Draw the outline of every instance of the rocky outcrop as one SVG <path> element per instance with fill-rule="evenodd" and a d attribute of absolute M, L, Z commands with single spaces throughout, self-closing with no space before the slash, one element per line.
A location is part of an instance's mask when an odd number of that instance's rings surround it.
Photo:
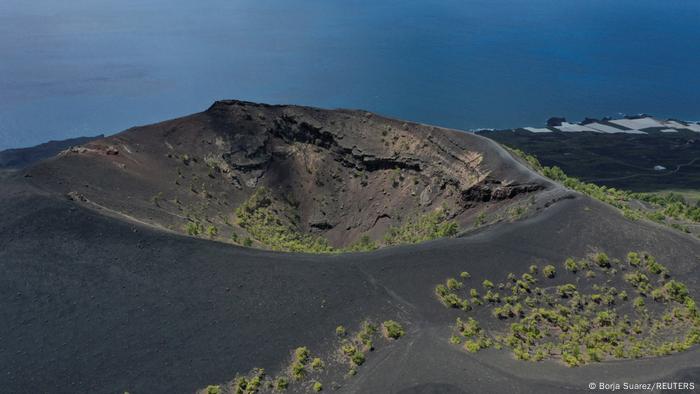
<path fill-rule="evenodd" d="M 536 183 L 518 184 L 505 184 L 496 180 L 488 180 L 488 181 L 475 185 L 462 193 L 462 198 L 466 203 L 471 204 L 481 202 L 499 201 L 513 198 L 519 195 L 530 193 L 544 189 L 544 185 Z"/>

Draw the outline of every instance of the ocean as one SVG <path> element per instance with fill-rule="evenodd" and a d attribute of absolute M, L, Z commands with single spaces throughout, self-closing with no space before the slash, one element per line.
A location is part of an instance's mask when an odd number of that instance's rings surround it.
<path fill-rule="evenodd" d="M 690 120 L 700 120 L 700 3 L 696 0 L 487 0 L 443 0 L 439 1 L 391 0 L 212 0 L 205 2 L 177 0 L 69 0 L 1 0 L 0 5 L 0 149 L 33 145 L 52 139 L 117 132 L 132 126 L 155 122 L 203 110 L 216 100 L 231 98 L 272 103 L 288 103 L 334 108 L 356 108 L 404 119 L 462 129 L 540 126 L 552 115 L 573 119 L 641 113 Z"/>

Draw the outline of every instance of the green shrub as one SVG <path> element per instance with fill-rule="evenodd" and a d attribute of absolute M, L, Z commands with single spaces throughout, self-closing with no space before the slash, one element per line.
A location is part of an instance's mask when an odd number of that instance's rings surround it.
<path fill-rule="evenodd" d="M 494 284 L 489 280 L 487 279 L 482 282 L 482 286 L 485 288 L 490 289 L 494 287 Z"/>
<path fill-rule="evenodd" d="M 665 301 L 666 299 L 666 295 L 662 288 L 656 288 L 658 289 L 654 289 L 651 293 L 652 298 L 656 301 Z"/>
<path fill-rule="evenodd" d="M 201 223 L 197 222 L 188 222 L 186 226 L 186 230 L 188 235 L 193 236 L 197 236 L 203 233 L 204 229 L 203 225 Z"/>
<path fill-rule="evenodd" d="M 372 337 L 377 331 L 377 327 L 369 321 L 364 321 L 362 327 L 356 336 L 356 340 L 364 346 L 365 350 L 373 350 L 372 341 Z"/>
<path fill-rule="evenodd" d="M 529 273 L 533 275 L 537 274 L 538 270 L 538 266 L 533 264 L 529 266 Z"/>
<path fill-rule="evenodd" d="M 566 364 L 567 366 L 572 367 L 580 365 L 580 363 L 579 359 L 575 356 L 569 353 L 562 353 L 562 359 Z"/>
<path fill-rule="evenodd" d="M 668 271 L 666 267 L 663 265 L 657 262 L 653 256 L 649 256 L 647 259 L 646 266 L 649 272 L 650 272 L 657 275 L 664 274 Z"/>
<path fill-rule="evenodd" d="M 313 387 L 313 391 L 318 392 L 322 391 L 323 390 L 323 386 L 321 382 L 315 381 L 313 384 L 312 389 Z"/>
<path fill-rule="evenodd" d="M 440 300 L 445 306 L 453 308 L 465 308 L 465 301 L 468 306 L 468 301 L 462 299 L 457 295 L 453 293 L 448 293 L 443 296 L 439 296 Z"/>
<path fill-rule="evenodd" d="M 578 270 L 580 271 L 584 270 L 588 270 L 590 267 L 590 265 L 588 261 L 584 259 L 578 261 Z"/>
<path fill-rule="evenodd" d="M 557 290 L 560 296 L 564 298 L 569 298 L 573 296 L 576 292 L 577 290 L 575 285 L 571 284 L 566 284 L 564 285 L 558 286 Z"/>
<path fill-rule="evenodd" d="M 633 286 L 642 290 L 646 290 L 649 285 L 649 278 L 644 274 L 638 271 L 634 271 L 624 275 L 624 279 Z"/>
<path fill-rule="evenodd" d="M 405 335 L 405 331 L 403 327 L 398 323 L 392 320 L 389 320 L 382 323 L 384 333 L 385 337 L 393 339 L 397 339 Z"/>
<path fill-rule="evenodd" d="M 595 254 L 594 259 L 595 263 L 600 267 L 603 268 L 607 268 L 611 267 L 610 259 L 609 258 L 606 253 L 601 252 L 599 252 Z"/>
<path fill-rule="evenodd" d="M 463 345 L 464 349 L 472 353 L 474 353 L 480 350 L 481 349 L 480 344 L 476 341 L 470 340 L 466 340 Z"/>
<path fill-rule="evenodd" d="M 491 291 L 493 290 L 488 290 L 484 296 L 484 299 L 485 301 L 495 303 L 500 302 L 500 295 L 496 292 Z"/>
<path fill-rule="evenodd" d="M 461 288 L 463 284 L 455 279 L 453 278 L 449 278 L 446 282 L 447 287 L 451 290 L 455 290 Z"/>
<path fill-rule="evenodd" d="M 296 361 L 292 363 L 291 368 L 291 375 L 294 380 L 299 381 L 303 379 L 306 375 L 306 370 L 304 364 L 301 363 L 297 361 Z"/>
<path fill-rule="evenodd" d="M 579 268 L 577 263 L 576 262 L 573 258 L 567 258 L 564 264 L 566 270 L 576 273 L 577 272 Z"/>
<path fill-rule="evenodd" d="M 305 364 L 308 362 L 310 356 L 310 352 L 308 348 L 306 347 L 299 347 L 295 349 L 295 360 L 300 363 Z"/>
<path fill-rule="evenodd" d="M 460 320 L 462 319 L 457 318 L 457 327 L 461 334 L 466 337 L 472 337 L 477 335 L 481 332 L 481 328 L 476 320 L 470 317 L 465 321 Z"/>
<path fill-rule="evenodd" d="M 627 260 L 630 265 L 636 267 L 640 265 L 641 261 L 639 254 L 635 252 L 629 252 L 627 255 Z"/>
<path fill-rule="evenodd" d="M 524 273 L 522 276 L 522 279 L 527 282 L 531 283 L 535 283 L 536 281 L 536 280 L 532 275 L 528 273 Z"/>
<path fill-rule="evenodd" d="M 682 283 L 674 280 L 671 280 L 664 285 L 664 289 L 669 298 L 674 301 L 680 303 L 684 303 L 689 294 L 686 286 Z"/>
<path fill-rule="evenodd" d="M 275 379 L 274 387 L 276 390 L 281 391 L 286 390 L 288 387 L 289 383 L 286 377 L 279 377 Z"/>
<path fill-rule="evenodd" d="M 554 266 L 552 265 L 546 265 L 543 269 L 543 275 L 548 278 L 553 278 L 556 274 L 556 270 Z"/>
<path fill-rule="evenodd" d="M 209 394 L 221 394 L 221 386 L 217 385 L 210 385 L 206 387 L 206 393 Z"/>
<path fill-rule="evenodd" d="M 317 358 L 313 358 L 310 365 L 313 370 L 320 370 L 324 369 L 325 365 L 323 361 L 320 358 L 316 357 Z"/>
<path fill-rule="evenodd" d="M 346 330 L 344 326 L 340 325 L 338 326 L 337 326 L 335 331 L 337 336 L 340 337 L 344 337 L 346 334 Z"/>
<path fill-rule="evenodd" d="M 439 238 L 452 236 L 458 233 L 459 228 L 456 222 L 452 220 L 447 220 L 447 211 L 444 207 L 437 210 L 421 215 L 414 220 L 406 223 L 399 227 L 390 227 L 384 239 L 386 245 L 409 244 L 422 242 Z"/>
<path fill-rule="evenodd" d="M 470 273 L 466 271 L 464 271 L 460 273 L 460 277 L 463 279 L 467 279 L 471 277 Z"/>
<path fill-rule="evenodd" d="M 365 361 L 365 357 L 364 353 L 358 350 L 351 355 L 351 361 L 355 366 L 359 366 L 363 364 Z"/>

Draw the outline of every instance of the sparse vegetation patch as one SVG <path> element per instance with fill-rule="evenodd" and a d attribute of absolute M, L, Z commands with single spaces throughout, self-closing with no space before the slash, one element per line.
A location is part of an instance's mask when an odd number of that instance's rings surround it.
<path fill-rule="evenodd" d="M 671 279 L 668 269 L 647 253 L 630 252 L 625 262 L 608 257 L 605 253 L 597 252 L 578 262 L 571 257 L 562 264 L 570 273 L 556 278 L 554 265 L 547 265 L 541 270 L 550 285 L 545 288 L 533 287 L 538 281 L 529 273 L 522 274 L 522 280 L 511 272 L 498 288 L 507 294 L 500 294 L 490 289 L 483 298 L 492 318 L 480 321 L 473 316 L 457 319 L 450 342 L 462 346 L 467 352 L 476 352 L 487 347 L 508 348 L 517 359 L 535 361 L 546 359 L 557 359 L 570 366 L 609 360 L 659 356 L 681 351 L 700 343 L 700 315 L 687 287 L 677 279 Z M 444 306 L 461 309 L 470 315 L 478 310 L 481 304 L 473 302 L 476 295 L 460 286 L 448 287 L 447 282 L 436 286 L 435 294 Z M 622 283 L 624 288 L 612 287 L 613 278 L 620 278 L 614 283 Z M 467 297 L 472 297 L 472 302 L 465 304 Z M 581 267 L 589 267 L 585 275 Z"/>
<path fill-rule="evenodd" d="M 384 240 L 387 245 L 410 244 L 422 242 L 439 238 L 452 236 L 458 233 L 459 227 L 457 223 L 453 220 L 448 220 L 448 213 L 447 208 L 443 207 L 434 211 L 422 215 L 411 221 L 410 221 L 399 227 L 391 227 L 385 236 Z"/>
<path fill-rule="evenodd" d="M 197 392 L 201 394 L 239 394 L 272 393 L 285 392 L 289 387 L 303 390 L 318 392 L 323 391 L 325 387 L 321 378 L 328 377 L 327 371 L 341 371 L 347 368 L 346 379 L 355 376 L 366 361 L 368 354 L 374 351 L 377 341 L 384 344 L 388 341 L 398 340 L 406 334 L 404 327 L 399 322 L 392 320 L 386 320 L 381 325 L 381 334 L 379 327 L 370 320 L 364 320 L 356 331 L 350 332 L 342 325 L 336 328 L 337 346 L 325 361 L 321 356 L 314 354 L 307 346 L 300 346 L 290 351 L 290 360 L 278 376 L 270 376 L 261 368 L 255 368 L 245 374 L 237 374 L 233 380 L 227 384 L 221 385 L 211 385 Z M 334 382 L 330 387 L 334 389 L 341 386 Z"/>
<path fill-rule="evenodd" d="M 700 204 L 690 205 L 682 195 L 674 193 L 635 193 L 610 187 L 597 185 L 593 183 L 587 183 L 568 175 L 560 168 L 556 166 L 543 166 L 535 156 L 527 154 L 520 149 L 508 148 L 512 153 L 526 161 L 535 170 L 543 175 L 560 183 L 569 188 L 611 205 L 619 209 L 626 218 L 637 220 L 644 218 L 670 227 L 683 232 L 689 233 L 692 225 L 700 224 Z M 647 206 L 643 209 L 637 204 L 631 204 L 634 200 L 642 203 Z"/>
<path fill-rule="evenodd" d="M 266 247 L 273 250 L 293 252 L 328 253 L 334 250 L 324 238 L 304 234 L 294 227 L 292 220 L 288 219 L 292 214 L 283 211 L 273 205 L 274 202 L 268 190 L 261 187 L 254 192 L 249 199 L 236 209 L 236 216 L 239 225 L 243 228 L 256 240 Z"/>
<path fill-rule="evenodd" d="M 397 339 L 405 335 L 405 331 L 401 324 L 397 323 L 397 321 L 389 320 L 382 323 L 383 334 L 386 338 Z"/>
<path fill-rule="evenodd" d="M 366 235 L 359 238 L 357 242 L 345 248 L 337 249 L 330 246 L 325 238 L 303 233 L 295 222 L 297 215 L 290 207 L 274 199 L 269 191 L 262 187 L 257 189 L 248 199 L 236 209 L 237 224 L 251 235 L 252 239 L 246 238 L 243 242 L 244 246 L 252 246 L 254 240 L 264 247 L 274 250 L 290 252 L 323 253 L 371 251 L 376 249 L 380 246 Z M 425 214 L 398 227 L 390 227 L 384 239 L 385 245 L 392 245 L 423 242 L 428 240 L 455 235 L 459 229 L 456 221 L 448 220 L 445 208 L 441 208 Z M 203 226 L 197 222 L 189 223 L 186 231 L 191 235 L 199 235 L 205 232 Z M 218 234 L 218 229 L 210 225 L 206 232 L 212 238 Z"/>

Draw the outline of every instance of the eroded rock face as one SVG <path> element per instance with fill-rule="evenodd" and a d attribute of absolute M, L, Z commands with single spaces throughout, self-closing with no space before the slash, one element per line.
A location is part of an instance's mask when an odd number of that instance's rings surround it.
<path fill-rule="evenodd" d="M 515 184 L 503 184 L 499 181 L 490 180 L 475 185 L 462 193 L 463 200 L 468 203 L 483 202 L 487 202 L 495 200 L 504 200 L 513 198 L 519 195 L 534 192 L 542 189 L 542 185 L 537 183 Z"/>
<path fill-rule="evenodd" d="M 92 203 L 159 226 L 182 232 L 189 220 L 217 227 L 219 237 L 227 237 L 242 230 L 236 226 L 235 209 L 258 188 L 265 187 L 292 212 L 290 220 L 300 231 L 323 235 L 335 246 L 345 246 L 366 235 L 378 240 L 390 225 L 399 225 L 421 213 L 445 206 L 459 223 L 467 223 L 476 212 L 544 188 L 543 181 L 515 163 L 491 142 L 471 134 L 389 119 L 365 112 L 342 110 L 324 110 L 292 106 L 274 106 L 237 101 L 219 101 L 202 113 L 153 125 L 131 129 L 117 135 L 81 146 L 33 169 L 34 178 L 66 193 L 78 189 Z"/>

